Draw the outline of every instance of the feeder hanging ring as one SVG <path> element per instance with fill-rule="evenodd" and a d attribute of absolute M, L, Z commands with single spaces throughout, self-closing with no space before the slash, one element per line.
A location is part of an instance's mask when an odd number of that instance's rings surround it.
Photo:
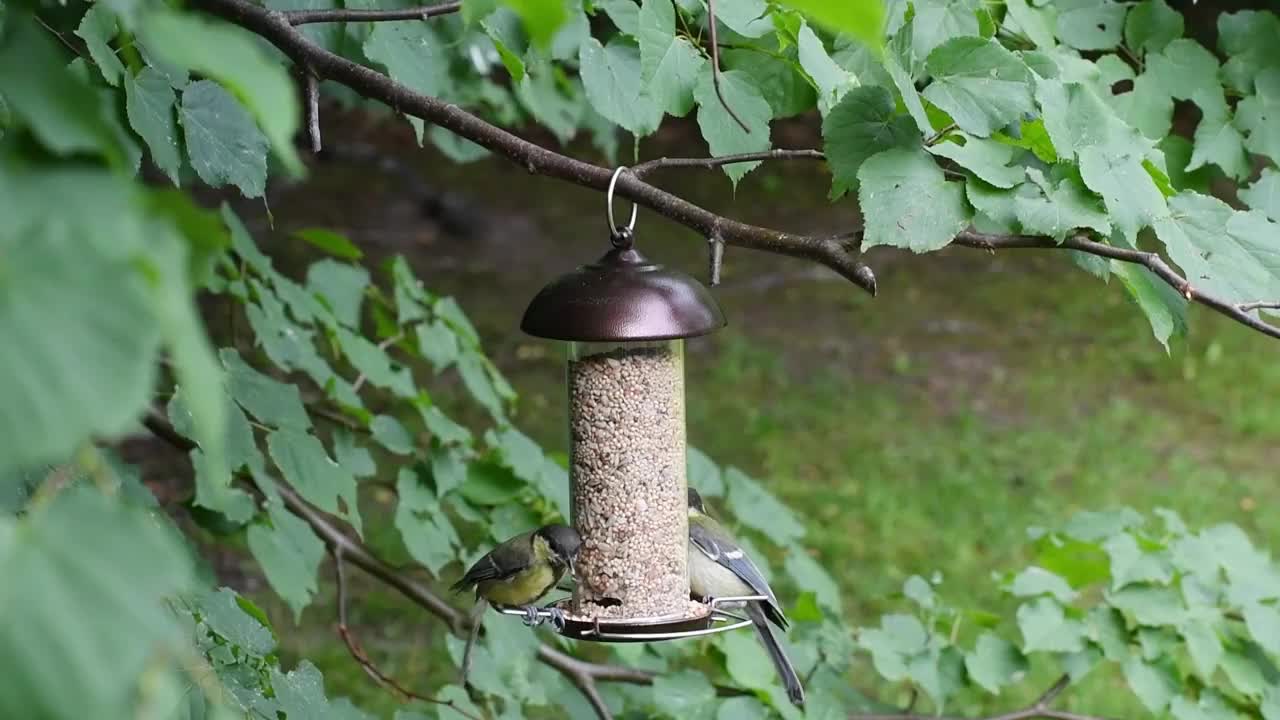
<path fill-rule="evenodd" d="M 607 215 L 607 221 L 614 244 L 618 245 L 619 241 L 625 242 L 626 247 L 630 245 L 638 215 L 638 204 L 633 203 L 631 215 L 626 227 L 620 228 L 616 226 L 613 203 L 616 183 L 622 172 L 626 170 L 627 166 L 619 166 L 614 172 L 609 183 L 606 195 Z"/>

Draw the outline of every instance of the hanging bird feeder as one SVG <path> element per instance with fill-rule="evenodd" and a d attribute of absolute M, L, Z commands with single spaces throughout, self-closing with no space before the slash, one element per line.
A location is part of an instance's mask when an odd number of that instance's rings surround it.
<path fill-rule="evenodd" d="M 606 198 L 611 248 L 604 256 L 553 281 L 534 296 L 520 325 L 529 335 L 566 342 L 570 443 L 571 522 L 584 540 L 576 562 L 577 587 L 573 595 L 555 606 L 563 616 L 562 634 L 581 639 L 624 641 L 673 639 L 738 627 L 746 619 L 721 611 L 718 606 L 735 598 L 723 598 L 708 605 L 690 599 L 687 559 L 688 547 L 685 402 L 683 340 L 711 333 L 727 324 L 709 289 L 687 274 L 649 262 L 634 246 L 635 207 L 626 226 L 614 224 L 613 189 L 623 168 L 614 173 Z"/>

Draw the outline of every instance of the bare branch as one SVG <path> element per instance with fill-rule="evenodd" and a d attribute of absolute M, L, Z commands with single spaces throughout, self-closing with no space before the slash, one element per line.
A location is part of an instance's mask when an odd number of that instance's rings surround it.
<path fill-rule="evenodd" d="M 319 81 L 314 72 L 309 68 L 302 68 L 306 105 L 306 120 L 313 153 L 320 153 L 322 148 L 319 118 Z"/>
<path fill-rule="evenodd" d="M 1280 301 L 1257 301 L 1255 302 L 1250 302 L 1237 304 L 1236 308 L 1241 312 L 1246 313 L 1261 309 L 1280 309 Z"/>
<path fill-rule="evenodd" d="M 447 2 L 441 4 L 398 9 L 378 10 L 344 9 L 287 11 L 283 14 L 288 23 L 295 26 L 305 24 L 339 22 L 375 22 L 425 20 L 434 17 L 458 12 L 461 8 L 461 2 Z"/>
<path fill-rule="evenodd" d="M 630 168 L 630 172 L 639 178 L 652 171 L 665 168 L 705 168 L 709 169 L 731 164 L 779 159 L 826 160 L 825 155 L 820 151 L 813 149 L 776 149 L 767 151 L 705 158 L 670 158 L 664 157 L 644 162 Z"/>
<path fill-rule="evenodd" d="M 707 0 L 710 52 L 711 58 L 713 87 L 721 104 L 730 116 L 742 129 L 745 133 L 750 134 L 751 130 L 732 108 L 724 97 L 721 86 L 721 75 L 719 59 L 719 48 L 717 40 L 717 18 L 714 4 L 714 0 Z"/>
<path fill-rule="evenodd" d="M 392 690 L 404 700 L 416 700 L 437 705 L 447 706 L 460 715 L 473 720 L 481 719 L 460 708 L 451 700 L 443 700 L 419 694 L 404 687 L 393 678 L 381 671 L 368 656 L 350 629 L 348 621 L 347 604 L 348 596 L 344 557 L 341 549 L 330 547 L 330 553 L 333 559 L 336 574 L 338 617 L 337 631 L 352 657 L 371 678 L 380 685 Z"/>
<path fill-rule="evenodd" d="M 952 122 L 924 140 L 924 144 L 927 146 L 932 146 L 944 138 L 947 134 L 956 129 L 957 126 Z"/>
<path fill-rule="evenodd" d="M 892 714 L 857 714 L 849 716 L 850 720 L 1033 720 L 1037 719 L 1048 720 L 1106 720 L 1104 718 L 1050 709 L 1050 704 L 1070 685 L 1070 674 L 1064 674 L 1032 704 L 1024 708 L 1006 713 L 980 718 L 968 718 L 906 713 Z"/>
<path fill-rule="evenodd" d="M 1231 319 L 1271 337 L 1280 339 L 1280 327 L 1272 325 L 1250 315 L 1238 305 L 1198 290 L 1185 278 L 1180 275 L 1165 261 L 1155 253 L 1116 247 L 1091 240 L 1081 235 L 1069 238 L 1060 244 L 1050 237 L 1022 235 L 991 235 L 970 230 L 960 233 L 952 243 L 958 245 L 988 250 L 1028 248 L 1055 249 L 1071 249 L 1102 257 L 1144 266 L 1163 281 L 1175 289 L 1188 300 L 1198 302 Z"/>

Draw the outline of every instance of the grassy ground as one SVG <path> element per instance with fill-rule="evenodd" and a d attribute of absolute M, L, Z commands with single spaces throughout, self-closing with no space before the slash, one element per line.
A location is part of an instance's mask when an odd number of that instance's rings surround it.
<path fill-rule="evenodd" d="M 853 624 L 873 624 L 880 613 L 901 606 L 897 593 L 906 576 L 942 571 L 944 594 L 957 606 L 1004 608 L 991 574 L 1021 567 L 1027 527 L 1056 525 L 1080 509 L 1130 505 L 1145 512 L 1159 506 L 1176 509 L 1194 525 L 1235 521 L 1265 544 L 1280 539 L 1277 485 L 1280 371 L 1276 344 L 1203 312 L 1192 312 L 1192 337 L 1167 356 L 1118 285 L 1103 285 L 1058 256 L 949 252 L 923 259 L 889 251 L 872 257 L 884 291 L 874 300 L 805 266 L 730 251 L 724 288 L 717 290 L 733 328 L 690 346 L 689 439 L 722 463 L 737 465 L 761 479 L 810 520 L 808 542 L 840 582 Z M 522 395 L 520 426 L 550 448 L 563 447 L 562 369 L 555 351 L 514 331 L 526 297 L 552 273 L 602 250 L 597 197 L 543 182 L 538 188 L 563 194 L 555 203 L 532 194 L 506 193 L 486 206 L 497 217 L 516 218 L 485 236 L 458 243 L 445 233 L 418 240 L 423 247 L 400 247 L 434 287 L 456 294 L 483 332 L 491 351 Z M 390 672 L 420 680 L 439 637 L 418 612 L 370 587 L 355 610 L 365 644 Z M 843 222 L 839 208 L 815 216 L 822 178 L 810 169 L 786 169 L 746 182 L 732 205 L 747 219 L 793 227 Z M 308 632 L 283 632 L 291 651 L 321 663 L 333 692 L 351 694 L 384 709 L 394 706 L 345 656 L 331 634 L 331 605 L 326 601 L 303 617 Z M 698 242 L 653 224 L 652 254 L 697 269 Z M 441 185 L 480 196 L 498 166 L 439 170 Z M 714 207 L 729 208 L 722 178 L 674 178 L 675 189 Z M 335 223 L 366 243 L 380 231 L 349 217 Z M 1114 707 L 1101 691 L 1083 705 L 1097 710 Z M 502 249 L 502 239 L 519 247 L 517 267 Z"/>

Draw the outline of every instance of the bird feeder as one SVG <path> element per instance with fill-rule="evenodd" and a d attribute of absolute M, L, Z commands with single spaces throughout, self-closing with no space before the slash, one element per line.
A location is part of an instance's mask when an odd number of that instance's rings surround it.
<path fill-rule="evenodd" d="M 565 619 L 562 634 L 583 639 L 608 640 L 662 639 L 700 634 L 720 618 L 713 607 L 689 599 L 684 340 L 710 333 L 727 324 L 710 291 L 691 276 L 651 262 L 634 247 L 635 207 L 626 227 L 614 224 L 613 191 L 622 167 L 610 181 L 607 204 L 611 248 L 600 259 L 566 274 L 544 287 L 530 303 L 520 327 L 530 335 L 566 343 L 570 446 L 571 522 L 584 540 L 576 562 L 577 588 L 559 607 Z"/>

